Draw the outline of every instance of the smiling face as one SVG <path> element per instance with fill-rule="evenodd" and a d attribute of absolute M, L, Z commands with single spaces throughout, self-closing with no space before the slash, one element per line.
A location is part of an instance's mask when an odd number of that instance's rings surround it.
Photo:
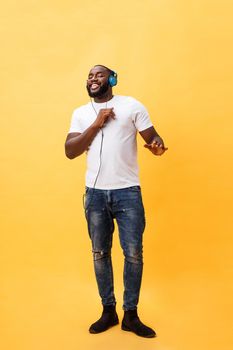
<path fill-rule="evenodd" d="M 100 66 L 94 66 L 90 71 L 88 76 L 86 88 L 90 97 L 101 97 L 105 95 L 109 92 L 110 93 L 112 88 L 109 84 L 108 80 L 110 73 L 108 69 L 104 67 Z"/>

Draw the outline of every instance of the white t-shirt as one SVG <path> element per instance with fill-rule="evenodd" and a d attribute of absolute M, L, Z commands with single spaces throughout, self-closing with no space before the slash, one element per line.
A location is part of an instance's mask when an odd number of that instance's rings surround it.
<path fill-rule="evenodd" d="M 152 126 L 147 110 L 141 103 L 132 97 L 116 95 L 110 100 L 103 103 L 97 103 L 93 101 L 93 106 L 90 102 L 74 110 L 72 117 L 69 133 L 76 132 L 83 133 L 95 120 L 100 109 L 105 108 L 114 108 L 115 119 L 109 119 L 103 129 L 103 141 L 101 157 L 101 167 L 100 164 L 100 154 L 102 134 L 100 130 L 89 147 L 87 154 L 86 186 L 93 187 L 100 189 L 118 189 L 132 186 L 139 185 L 138 167 L 137 160 L 137 148 L 136 137 L 137 131 L 142 131 Z M 99 170 L 99 175 L 97 176 Z"/>

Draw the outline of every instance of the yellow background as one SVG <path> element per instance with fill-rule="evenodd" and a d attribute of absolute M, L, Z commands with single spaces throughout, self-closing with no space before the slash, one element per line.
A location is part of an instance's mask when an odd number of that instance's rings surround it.
<path fill-rule="evenodd" d="M 231 1 L 139 0 L 97 1 L 60 0 L 16 1 L 8 0 L 1 8 L 1 208 L 1 275 L 0 304 L 1 348 L 5 350 L 78 349 L 154 349 L 161 350 L 232 349 L 232 266 L 230 262 L 232 237 L 231 224 L 232 162 L 231 135 L 232 119 L 232 31 L 231 16 L 233 5 Z M 91 249 L 82 208 L 85 166 L 85 155 L 72 161 L 64 157 L 64 145 L 73 109 L 89 100 L 84 86 L 88 71 L 96 63 L 105 64 L 118 72 L 119 84 L 114 90 L 115 94 L 130 95 L 141 101 L 148 109 L 155 126 L 169 149 L 163 157 L 154 157 L 143 146 L 143 142 L 139 138 L 139 152 L 140 172 L 147 223 L 144 239 L 144 272 L 138 313 L 142 320 L 157 331 L 158 337 L 154 339 L 142 339 L 131 333 L 121 331 L 120 325 L 100 335 L 89 335 L 88 326 L 99 317 L 102 310 L 93 271 Z M 118 313 L 122 317 L 122 280 L 123 258 L 116 231 L 114 235 L 113 259 Z"/>

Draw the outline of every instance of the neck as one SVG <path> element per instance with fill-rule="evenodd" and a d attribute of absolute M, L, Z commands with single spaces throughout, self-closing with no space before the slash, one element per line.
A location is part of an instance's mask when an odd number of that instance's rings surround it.
<path fill-rule="evenodd" d="M 106 93 L 98 97 L 95 97 L 94 100 L 96 103 L 103 103 L 109 101 L 111 98 L 112 100 L 113 95 L 111 90 L 111 92 L 107 91 Z"/>

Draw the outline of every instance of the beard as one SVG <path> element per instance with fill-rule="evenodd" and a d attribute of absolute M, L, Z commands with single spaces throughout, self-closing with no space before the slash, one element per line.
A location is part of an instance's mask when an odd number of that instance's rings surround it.
<path fill-rule="evenodd" d="M 95 93 L 95 91 L 93 92 L 91 91 L 89 86 L 87 84 L 86 86 L 89 96 L 94 98 L 96 97 L 100 97 L 105 94 L 108 90 L 109 86 L 109 83 L 107 82 L 101 86 L 100 87 Z"/>

